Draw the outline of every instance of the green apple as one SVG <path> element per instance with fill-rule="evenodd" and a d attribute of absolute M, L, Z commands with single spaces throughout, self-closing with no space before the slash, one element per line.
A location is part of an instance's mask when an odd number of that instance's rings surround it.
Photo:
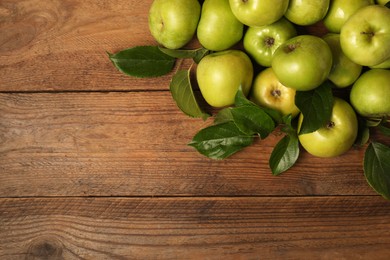
<path fill-rule="evenodd" d="M 385 5 L 390 1 L 388 0 L 376 0 L 376 3 L 380 5 Z"/>
<path fill-rule="evenodd" d="M 314 132 L 300 135 L 298 137 L 301 144 L 304 149 L 311 154 L 318 157 L 334 157 L 343 154 L 349 150 L 353 145 L 357 136 L 358 130 L 358 120 L 355 112 L 349 103 L 339 98 L 335 97 L 330 120 L 327 124 Z M 299 132 L 303 119 L 303 115 L 300 114 L 298 122 L 298 132 Z"/>
<path fill-rule="evenodd" d="M 327 79 L 332 67 L 332 53 L 327 43 L 319 37 L 311 35 L 299 35 L 288 40 L 280 46 L 275 52 L 272 61 L 272 67 L 277 77 L 284 86 L 293 88 L 299 91 L 306 91 L 311 90 L 319 86 Z"/>
<path fill-rule="evenodd" d="M 374 4 L 374 0 L 356 0 L 352 1 L 340 0 L 332 0 L 327 14 L 323 20 L 323 23 L 328 30 L 335 33 L 340 33 L 342 27 L 347 20 L 352 15 L 361 8 L 369 5 Z"/>
<path fill-rule="evenodd" d="M 279 20 L 283 16 L 286 11 L 288 6 L 289 0 L 230 0 L 230 5 L 233 12 L 236 17 L 245 25 L 253 27 L 266 25 L 271 24 Z"/>
<path fill-rule="evenodd" d="M 285 18 L 282 18 L 276 22 L 272 24 L 258 27 L 249 27 L 244 35 L 243 44 L 245 51 L 260 65 L 266 67 L 270 67 L 271 65 L 273 55 L 277 48 L 283 43 L 289 39 L 297 35 L 294 25 Z"/>
<path fill-rule="evenodd" d="M 360 9 L 349 18 L 341 29 L 340 38 L 340 42 L 342 49 L 346 56 L 356 63 L 365 66 L 374 66 L 384 62 L 390 58 L 390 10 L 384 6 L 380 5 L 370 5 Z"/>
<path fill-rule="evenodd" d="M 375 68 L 386 69 L 390 69 L 390 57 L 389 59 L 379 64 L 372 66 L 369 67 L 371 68 Z"/>
<path fill-rule="evenodd" d="M 328 77 L 329 80 L 333 82 L 336 87 L 342 88 L 347 87 L 353 84 L 357 79 L 360 75 L 362 70 L 362 66 L 355 63 L 345 56 L 341 49 L 340 42 L 340 38 L 339 34 L 330 33 L 322 37 L 328 44 L 332 52 L 332 57 L 333 63 L 332 68 Z"/>
<path fill-rule="evenodd" d="M 359 78 L 354 84 L 350 92 L 350 101 L 352 105 L 355 109 L 357 113 L 364 117 L 372 118 L 381 117 L 390 117 L 390 70 L 380 69 L 372 69 L 363 73 Z"/>
<path fill-rule="evenodd" d="M 253 65 L 248 55 L 242 51 L 238 50 L 226 50 L 219 52 L 215 52 L 204 57 L 199 63 L 196 70 L 196 76 L 200 91 L 206 102 L 213 107 L 223 107 L 233 105 L 235 97 L 240 85 L 244 94 L 248 95 L 252 84 L 253 76 Z"/>
<path fill-rule="evenodd" d="M 197 0 L 154 0 L 149 10 L 148 20 L 150 32 L 157 42 L 167 48 L 173 49 L 177 49 L 182 47 L 188 43 L 193 38 L 196 31 L 200 16 L 201 6 Z"/>
<path fill-rule="evenodd" d="M 201 16 L 198 26 L 197 33 L 198 40 L 204 48 L 214 51 L 220 51 L 225 50 L 231 47 L 242 39 L 244 26 L 234 15 L 231 10 L 229 3 L 229 0 L 205 0 L 202 7 Z"/>
<path fill-rule="evenodd" d="M 299 112 L 299 110 L 295 104 L 295 98 L 296 90 L 286 87 L 282 84 L 280 82 L 274 73 L 272 68 L 266 68 L 257 75 L 254 80 L 251 91 L 250 98 L 252 101 L 261 106 L 273 109 L 279 111 L 283 115 L 287 115 L 291 114 L 294 118 Z"/>
<path fill-rule="evenodd" d="M 305 26 L 314 24 L 322 20 L 326 15 L 329 8 L 329 4 L 330 0 L 290 0 L 288 8 L 285 14 L 286 18 L 295 24 Z"/>

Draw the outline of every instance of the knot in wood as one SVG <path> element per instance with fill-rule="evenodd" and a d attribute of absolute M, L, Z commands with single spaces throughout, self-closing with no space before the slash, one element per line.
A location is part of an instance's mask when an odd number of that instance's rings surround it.
<path fill-rule="evenodd" d="M 50 259 L 57 260 L 62 260 L 64 259 L 62 255 L 63 253 L 63 246 L 61 242 L 57 239 L 53 237 L 39 237 L 39 238 L 33 241 L 29 247 L 28 251 L 26 255 L 26 260 Z"/>

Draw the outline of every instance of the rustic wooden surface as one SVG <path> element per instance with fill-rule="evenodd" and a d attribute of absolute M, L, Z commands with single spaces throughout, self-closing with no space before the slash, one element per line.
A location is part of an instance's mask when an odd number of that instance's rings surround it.
<path fill-rule="evenodd" d="M 353 149 L 343 156 L 332 159 L 317 159 L 303 151 L 296 166 L 280 176 L 273 178 L 268 167 L 268 159 L 272 148 L 281 137 L 277 132 L 223 162 L 204 158 L 187 145 L 195 133 L 210 122 L 186 117 L 177 108 L 168 91 L 170 75 L 152 79 L 138 79 L 125 76 L 117 71 L 107 58 L 106 51 L 113 52 L 137 45 L 155 45 L 147 26 L 147 14 L 151 1 L 118 0 L 114 1 L 80 0 L 0 0 L 0 259 L 324 259 L 390 259 L 390 204 L 372 191 L 363 177 L 362 164 L 364 149 Z"/>

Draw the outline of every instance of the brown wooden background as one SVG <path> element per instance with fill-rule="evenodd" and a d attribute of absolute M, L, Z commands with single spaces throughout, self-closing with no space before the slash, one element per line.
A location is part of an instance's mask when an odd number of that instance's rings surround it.
<path fill-rule="evenodd" d="M 216 161 L 203 157 L 187 144 L 196 132 L 211 122 L 186 117 L 177 108 L 168 90 L 171 75 L 152 79 L 130 78 L 118 72 L 107 58 L 106 51 L 113 52 L 137 45 L 156 45 L 147 27 L 147 12 L 152 1 L 114 0 L 0 0 L 0 259 L 390 259 L 390 203 L 374 193 L 364 179 L 362 168 L 363 149 L 353 149 L 343 156 L 332 159 L 317 159 L 303 151 L 296 166 L 281 176 L 273 177 L 268 169 L 268 158 L 274 146 L 281 136 L 276 133 L 226 160 Z"/>

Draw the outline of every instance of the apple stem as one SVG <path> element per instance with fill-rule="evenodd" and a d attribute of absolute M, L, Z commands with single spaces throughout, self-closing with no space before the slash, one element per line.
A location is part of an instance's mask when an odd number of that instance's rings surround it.
<path fill-rule="evenodd" d="M 270 37 L 266 39 L 265 42 L 266 46 L 269 47 L 273 46 L 275 41 L 274 38 Z"/>
<path fill-rule="evenodd" d="M 295 50 L 299 45 L 299 43 L 294 43 L 296 44 L 288 44 L 285 49 L 285 52 L 288 53 L 289 53 Z"/>
<path fill-rule="evenodd" d="M 335 125 L 335 123 L 333 121 L 329 121 L 326 125 L 327 128 L 330 129 L 334 127 Z"/>
<path fill-rule="evenodd" d="M 280 97 L 281 95 L 281 91 L 278 89 L 274 89 L 276 90 L 272 90 L 271 93 L 273 97 Z"/>
<path fill-rule="evenodd" d="M 161 19 L 160 24 L 160 30 L 164 30 L 164 25 L 165 27 L 164 21 L 165 20 Z"/>
<path fill-rule="evenodd" d="M 375 33 L 373 32 L 361 32 L 362 35 L 369 35 L 367 36 L 371 37 L 375 36 Z"/>
<path fill-rule="evenodd" d="M 174 74 L 179 73 L 177 72 L 181 69 L 183 68 L 181 68 L 183 63 L 183 59 L 178 59 L 176 66 L 176 68 Z M 191 70 L 193 66 L 193 63 L 192 63 L 189 69 L 187 70 Z"/>

